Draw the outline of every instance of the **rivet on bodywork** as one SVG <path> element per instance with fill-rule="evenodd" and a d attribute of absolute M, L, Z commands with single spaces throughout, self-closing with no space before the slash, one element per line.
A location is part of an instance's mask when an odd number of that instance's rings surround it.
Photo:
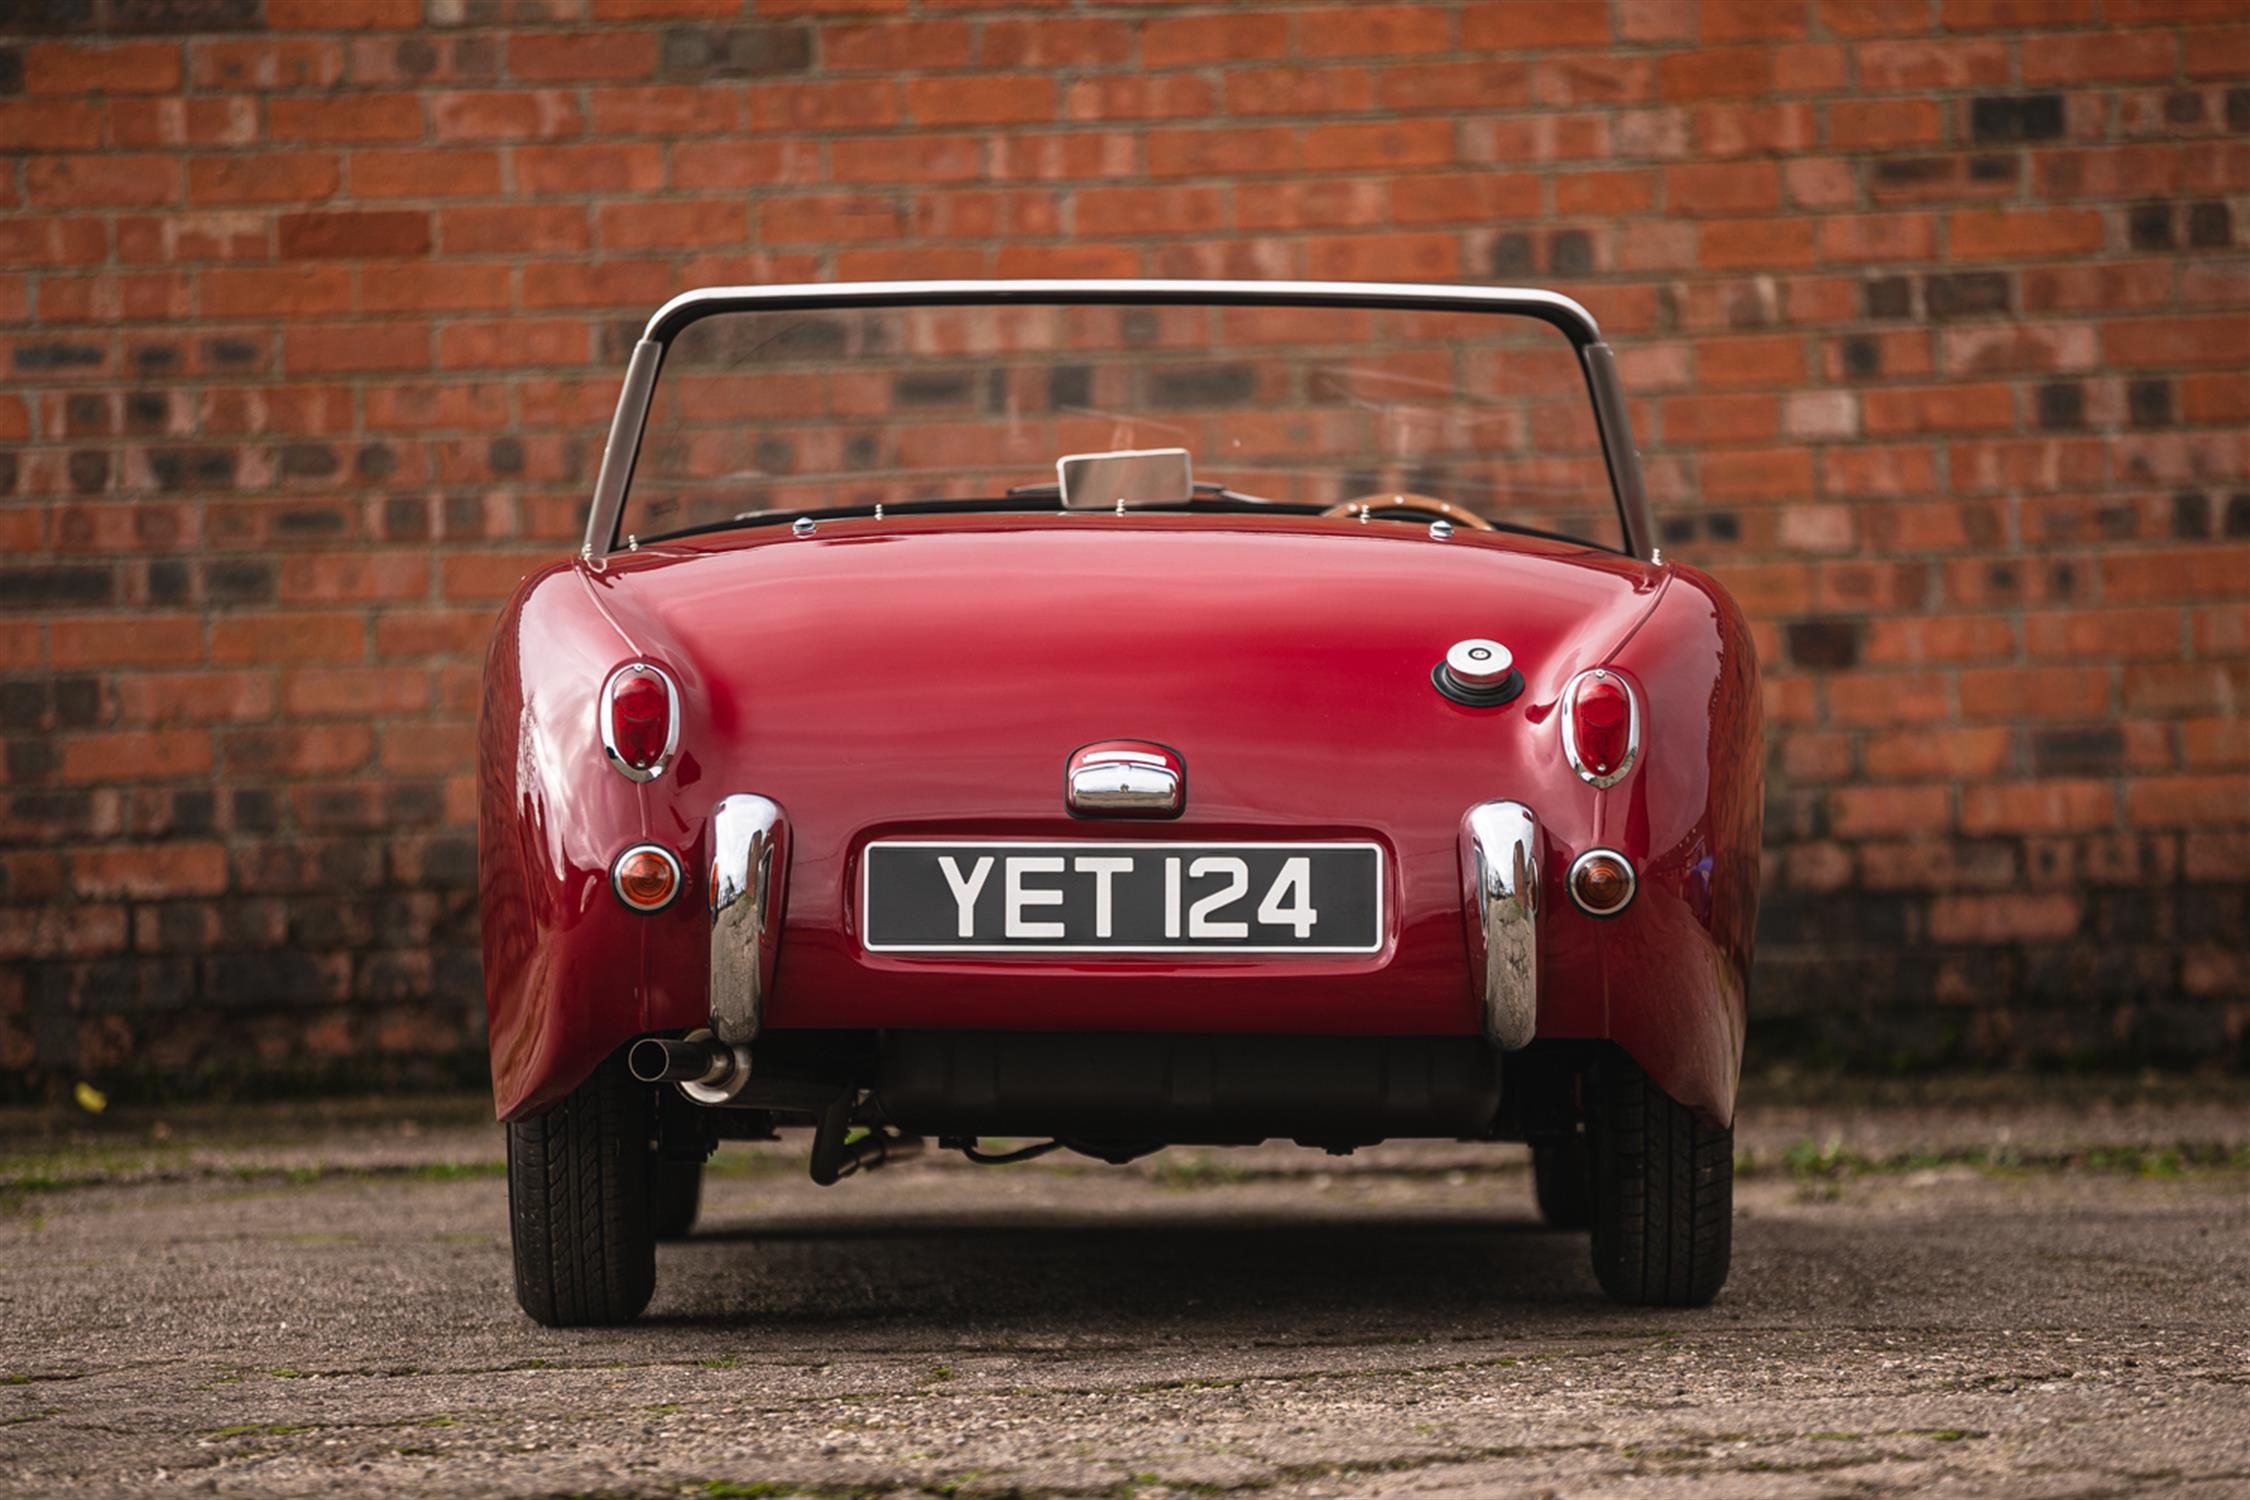
<path fill-rule="evenodd" d="M 1439 519 L 1431 523 L 1428 534 L 1432 540 L 1443 541 L 1450 539 L 1455 531 L 1450 521 Z"/>
<path fill-rule="evenodd" d="M 792 533 L 798 537 L 809 537 L 815 534 L 818 525 L 811 517 L 800 517 L 792 522 Z"/>

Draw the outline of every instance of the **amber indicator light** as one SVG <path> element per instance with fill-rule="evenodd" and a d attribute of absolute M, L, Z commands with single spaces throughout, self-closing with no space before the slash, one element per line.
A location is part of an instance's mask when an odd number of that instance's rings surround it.
<path fill-rule="evenodd" d="M 1611 916 L 1622 910 L 1631 901 L 1635 887 L 1635 878 L 1630 865 L 1620 856 L 1608 851 L 1594 851 L 1576 861 L 1570 873 L 1570 888 L 1575 903 L 1593 916 Z"/>
<path fill-rule="evenodd" d="M 613 870 L 613 887 L 621 902 L 637 911 L 654 912 L 668 906 L 677 895 L 681 882 L 680 866 L 669 853 L 654 846 L 643 845 L 628 850 L 620 856 Z"/>

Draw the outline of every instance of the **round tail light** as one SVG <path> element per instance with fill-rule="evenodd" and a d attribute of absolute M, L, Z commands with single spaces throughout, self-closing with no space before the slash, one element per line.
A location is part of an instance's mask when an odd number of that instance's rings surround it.
<path fill-rule="evenodd" d="M 629 663 L 613 672 L 604 687 L 601 720 L 604 748 L 612 766 L 632 780 L 645 782 L 660 775 L 677 747 L 679 728 L 678 696 L 668 676 L 660 669 L 645 663 Z"/>
<path fill-rule="evenodd" d="M 1581 910 L 1594 917 L 1614 917 L 1632 901 L 1638 883 L 1632 865 L 1622 854 L 1606 849 L 1594 849 L 1580 855 L 1569 868 L 1567 882 L 1572 900 Z"/>
<path fill-rule="evenodd" d="M 612 888 L 622 903 L 638 912 L 651 913 L 663 910 L 677 897 L 683 883 L 682 868 L 676 856 L 660 846 L 645 844 L 626 849 L 617 859 L 612 870 Z"/>
<path fill-rule="evenodd" d="M 1608 787 L 1624 776 L 1637 758 L 1640 736 L 1637 700 L 1623 678 L 1614 672 L 1598 668 L 1577 675 L 1565 689 L 1562 728 L 1565 752 L 1574 772 L 1596 787 Z"/>

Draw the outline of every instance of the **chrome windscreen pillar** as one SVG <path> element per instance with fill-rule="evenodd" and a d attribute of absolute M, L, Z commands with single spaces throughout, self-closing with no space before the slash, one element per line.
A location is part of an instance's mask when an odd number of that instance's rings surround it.
<path fill-rule="evenodd" d="M 1481 1003 L 1485 1035 L 1498 1048 L 1514 1051 L 1530 1042 L 1536 1032 L 1538 927 L 1540 912 L 1540 838 L 1537 817 L 1528 807 L 1513 801 L 1490 801 L 1473 806 L 1464 818 L 1461 836 L 1473 981 Z"/>
<path fill-rule="evenodd" d="M 774 967 L 787 865 L 787 829 L 780 807 L 770 799 L 749 793 L 725 797 L 713 815 L 711 834 L 712 863 L 709 886 L 711 921 L 709 972 L 712 1028 L 720 1042 L 741 1046 L 752 1041 L 758 1033 Z"/>

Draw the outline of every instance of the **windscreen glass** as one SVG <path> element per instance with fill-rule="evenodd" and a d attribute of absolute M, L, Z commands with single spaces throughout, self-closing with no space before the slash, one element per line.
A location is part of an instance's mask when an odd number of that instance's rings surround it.
<path fill-rule="evenodd" d="M 1588 389 L 1575 351 L 1560 330 L 1524 315 L 1347 307 L 1052 305 L 859 308 L 721 313 L 692 324 L 674 340 L 657 383 L 620 530 L 645 541 L 698 528 L 935 500 L 1016 509 L 1053 509 L 1059 458 L 1125 450 L 1186 449 L 1198 492 L 1186 505 L 1368 506 L 1371 519 L 1431 520 L 1433 507 L 1396 504 L 1394 496 L 1425 497 L 1462 515 L 1618 548 L 1622 535 Z"/>

